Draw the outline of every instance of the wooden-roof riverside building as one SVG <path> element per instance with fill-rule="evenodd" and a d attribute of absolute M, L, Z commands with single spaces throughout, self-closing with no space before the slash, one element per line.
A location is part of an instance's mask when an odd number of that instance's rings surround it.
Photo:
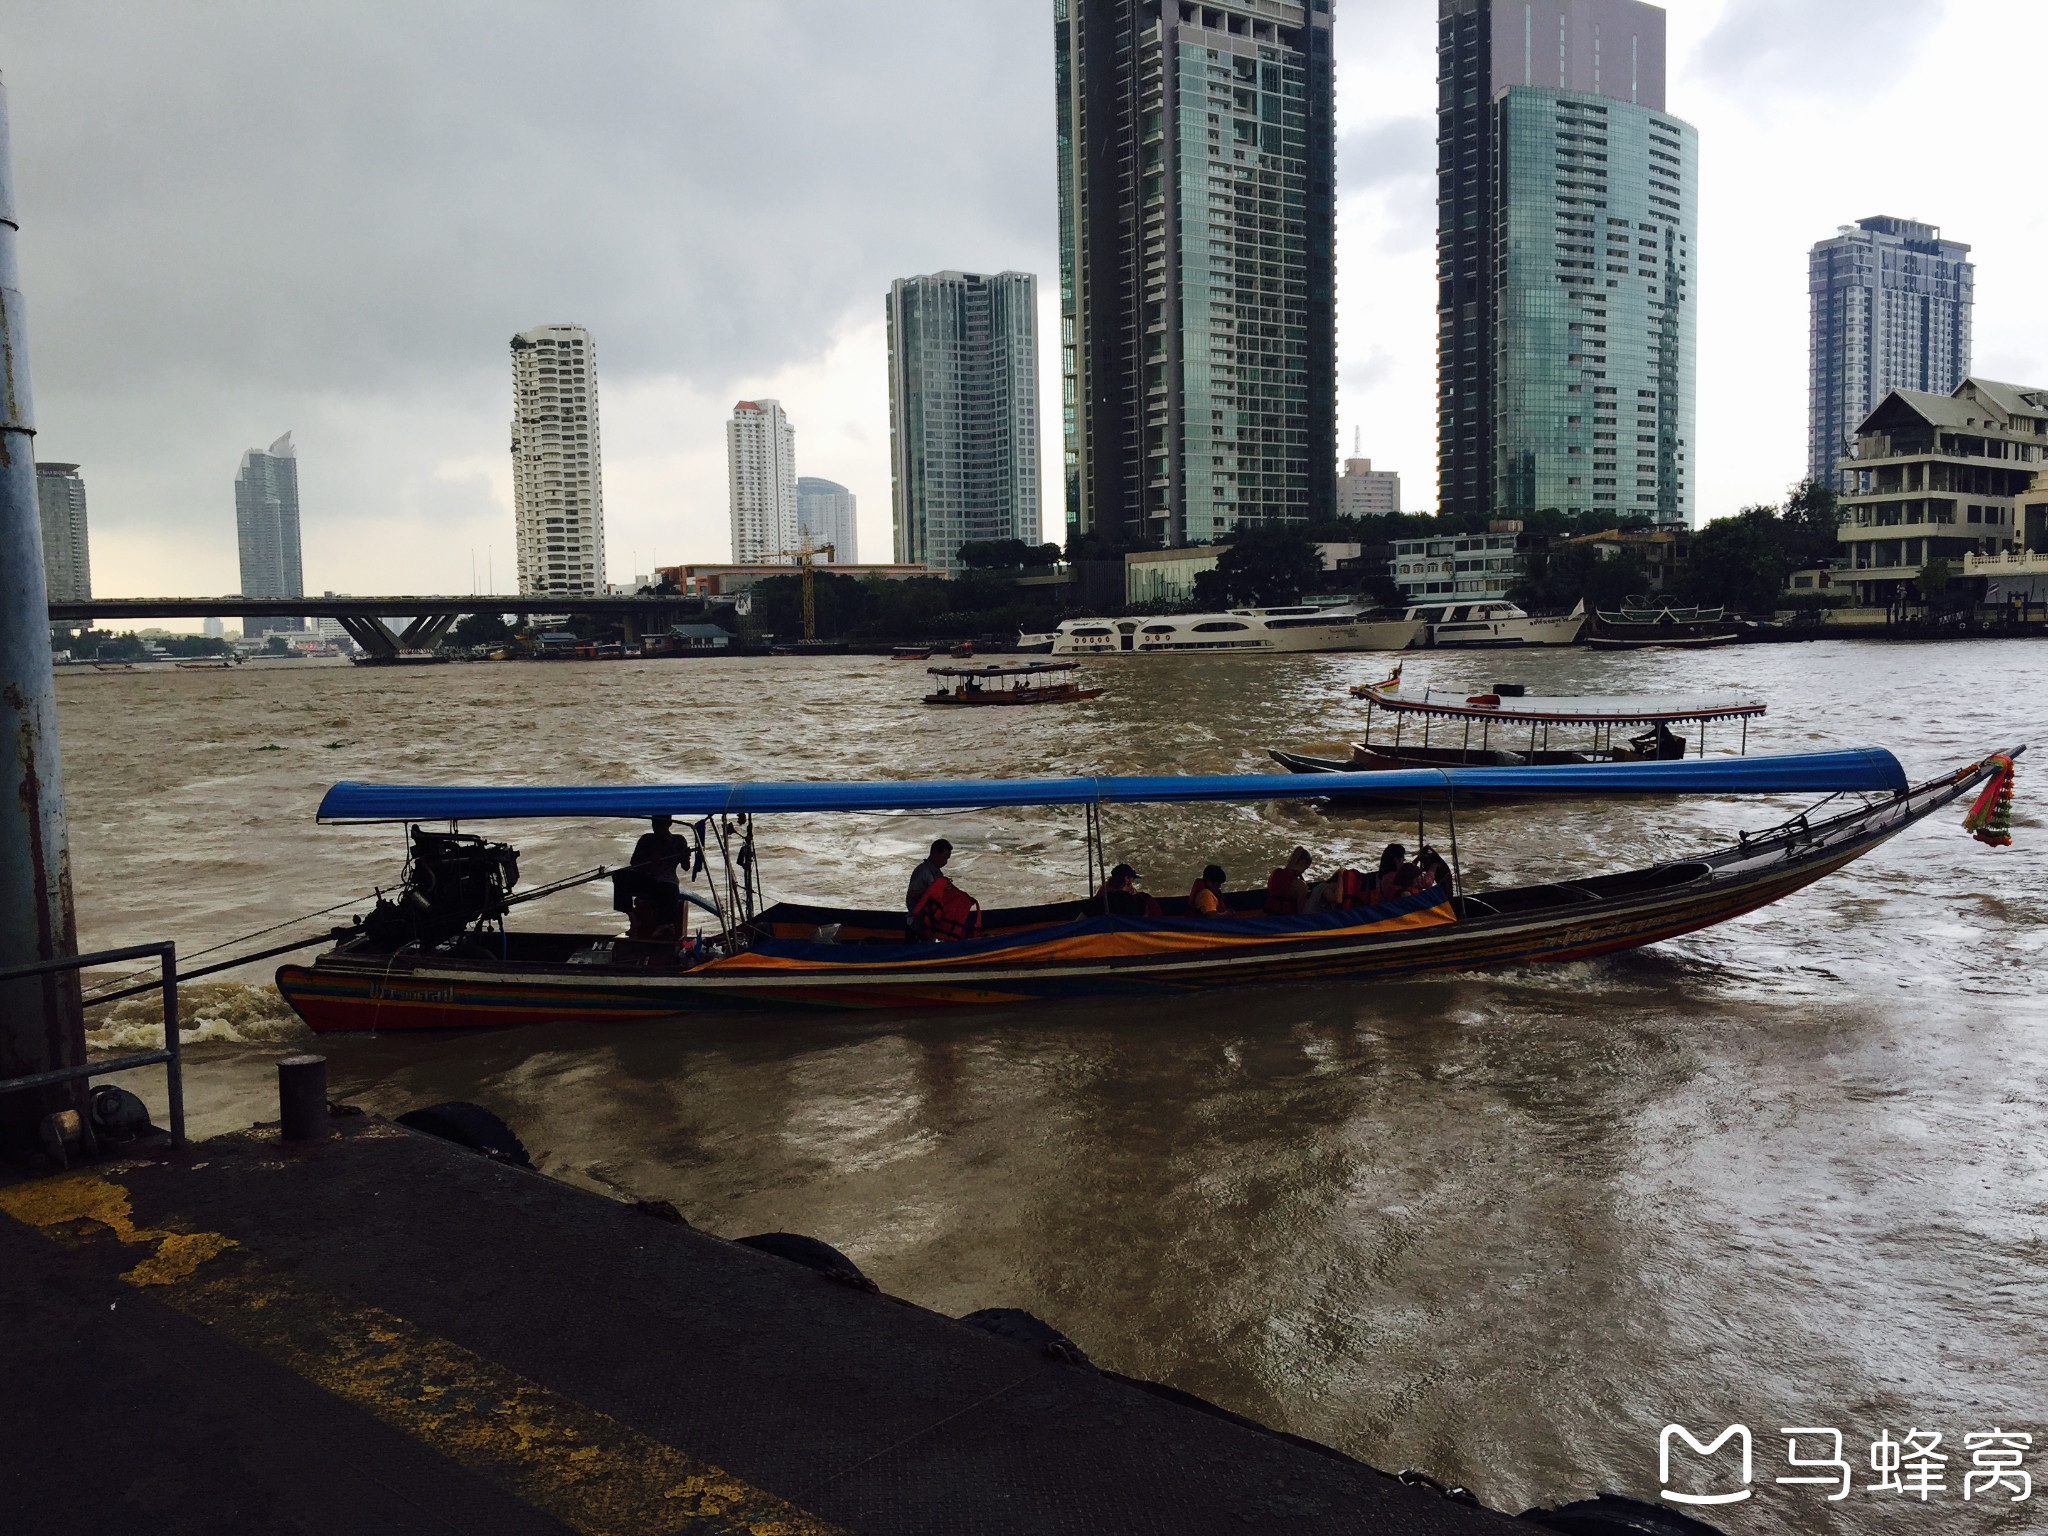
<path fill-rule="evenodd" d="M 1964 557 L 1992 555 L 2048 541 L 2048 492 L 2029 499 L 2048 462 L 2048 390 L 1971 377 L 1949 395 L 1894 389 L 1859 427 L 1854 454 L 1839 463 L 1845 477 L 1839 537 L 1849 569 L 1835 577 L 1835 586 L 1853 585 L 1865 606 L 1885 606 L 1933 560 L 1946 559 L 1960 572 Z"/>

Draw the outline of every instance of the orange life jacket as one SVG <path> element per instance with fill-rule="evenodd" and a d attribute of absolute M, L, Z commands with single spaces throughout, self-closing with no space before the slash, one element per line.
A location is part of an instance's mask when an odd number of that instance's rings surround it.
<path fill-rule="evenodd" d="M 939 940 L 960 940 L 971 936 L 979 928 L 980 914 L 978 903 L 942 875 L 934 878 L 921 895 L 911 914 L 913 922 L 927 937 Z"/>
<path fill-rule="evenodd" d="M 1210 889 L 1205 881 L 1197 880 L 1191 888 L 1188 898 L 1188 912 L 1190 916 L 1221 916 L 1226 914 L 1227 910 L 1220 895 Z M 1205 908 L 1201 903 L 1201 898 L 1207 895 L 1213 903 L 1213 907 Z"/>
<path fill-rule="evenodd" d="M 1301 908 L 1301 898 L 1294 888 L 1300 877 L 1285 867 L 1273 869 L 1268 877 L 1264 910 L 1268 915 L 1298 915 Z"/>
<path fill-rule="evenodd" d="M 1339 870 L 1339 905 L 1346 908 L 1368 906 L 1374 904 L 1378 883 L 1377 877 L 1347 867 Z"/>

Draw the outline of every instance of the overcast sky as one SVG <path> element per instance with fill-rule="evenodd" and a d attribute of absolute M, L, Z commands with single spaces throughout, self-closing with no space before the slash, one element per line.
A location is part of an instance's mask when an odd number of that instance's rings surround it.
<path fill-rule="evenodd" d="M 799 472 L 842 481 L 859 495 L 862 556 L 890 557 L 883 297 L 890 279 L 950 267 L 1038 274 L 1043 342 L 1058 334 L 1050 0 L 749 0 L 744 4 L 251 4 L 8 0 L 0 6 L 0 55 L 11 103 L 40 458 L 80 461 L 88 485 L 96 594 L 222 593 L 238 587 L 231 483 L 240 453 L 291 429 L 299 446 L 308 591 L 456 592 L 513 585 L 507 338 L 540 322 L 588 325 L 598 348 L 609 575 L 728 554 L 723 423 L 735 399 L 776 395 L 795 421 Z M 1781 493 L 1805 468 L 1806 248 L 1852 218 L 1882 212 L 1934 222 L 1976 248 L 1976 371 L 2021 382 L 2048 382 L 2048 315 L 2024 285 L 2042 271 L 2043 202 L 2033 146 L 2048 7 L 1974 0 L 1680 0 L 1670 7 L 1670 110 L 1698 125 L 1701 141 L 1699 500 L 1702 520 Z M 1434 507 L 1433 0 L 1338 0 L 1340 443 L 1402 472 L 1405 508 Z M 1061 537 L 1056 473 L 1047 473 L 1046 536 Z M 1046 344 L 1044 410 L 1057 403 L 1057 358 Z"/>

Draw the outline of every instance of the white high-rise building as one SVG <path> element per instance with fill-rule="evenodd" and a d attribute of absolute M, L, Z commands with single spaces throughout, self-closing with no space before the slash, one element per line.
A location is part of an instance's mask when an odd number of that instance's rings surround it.
<path fill-rule="evenodd" d="M 1400 512 L 1400 478 L 1398 472 L 1373 470 L 1371 459 L 1354 457 L 1344 460 L 1344 472 L 1337 480 L 1337 516 L 1354 518 Z"/>
<path fill-rule="evenodd" d="M 511 428 L 519 589 L 522 595 L 596 595 L 605 591 L 605 560 L 598 408 L 594 346 L 586 329 L 571 325 L 547 325 L 518 334 L 511 341 L 515 408 Z"/>
<path fill-rule="evenodd" d="M 793 429 L 777 400 L 738 401 L 727 424 L 732 561 L 738 564 L 764 563 L 801 548 Z"/>
<path fill-rule="evenodd" d="M 856 496 L 843 485 L 816 477 L 800 477 L 798 481 L 799 532 L 805 548 L 815 550 L 829 545 L 834 550 L 829 559 L 832 564 L 858 563 Z"/>
<path fill-rule="evenodd" d="M 50 601 L 82 601 L 92 599 L 86 495 L 78 464 L 45 462 L 36 464 L 38 498 L 47 593 Z"/>

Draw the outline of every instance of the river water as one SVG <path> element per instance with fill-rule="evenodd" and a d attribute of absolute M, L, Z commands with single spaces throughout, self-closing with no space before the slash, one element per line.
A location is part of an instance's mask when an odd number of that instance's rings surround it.
<path fill-rule="evenodd" d="M 1237 991 L 1189 1000 L 837 1018 L 751 1016 L 612 1028 L 556 1026 L 471 1034 L 324 1038 L 335 1093 L 381 1113 L 461 1097 L 501 1112 L 551 1175 L 616 1194 L 668 1200 L 715 1233 L 798 1230 L 841 1246 L 889 1291 L 948 1313 L 1020 1305 L 1060 1326 L 1101 1364 L 1170 1383 L 1388 1468 L 1419 1467 L 1509 1510 L 1608 1489 L 1655 1497 L 1661 1425 L 1753 1430 L 1755 1496 L 1707 1514 L 1734 1532 L 2037 1529 L 2011 1484 L 1961 1499 L 1969 1433 L 2030 1432 L 2027 1469 L 2048 1474 L 2048 1061 L 2041 990 L 2048 844 L 2023 762 L 2011 849 L 1980 847 L 1946 810 L 1825 883 L 1714 931 L 1596 962 L 1434 979 Z M 922 667 L 870 658 L 479 665 L 391 671 L 275 662 L 228 672 L 67 673 L 58 689 L 83 947 L 174 937 L 186 954 L 390 883 L 402 858 L 397 828 L 318 828 L 313 808 L 334 780 L 539 782 L 1262 771 L 1265 749 L 1350 740 L 1364 713 L 1344 692 L 1385 658 L 1112 658 L 1092 666 L 1106 696 L 1083 706 L 965 714 L 921 708 Z M 1888 745 L 1917 778 L 2042 733 L 2048 646 L 1829 642 L 1693 654 L 1416 654 L 1405 685 L 1520 682 L 1541 693 L 1746 690 L 1770 702 L 1750 751 Z M 926 841 L 950 837 L 959 882 L 988 902 L 1076 895 L 1085 875 L 1079 815 L 1051 812 L 787 819 L 762 828 L 769 893 L 892 906 Z M 1782 820 L 1798 800 L 1498 808 L 1459 815 L 1459 850 L 1470 887 L 1649 864 Z M 1301 841 L 1327 862 L 1367 862 L 1414 817 L 1329 815 L 1293 805 L 1112 810 L 1105 841 L 1157 890 L 1180 893 L 1211 858 L 1249 885 Z M 190 988 L 188 1086 L 201 1134 L 275 1117 L 273 1057 L 306 1041 L 257 968 L 243 980 Z M 637 826 L 541 822 L 512 832 L 530 883 L 625 856 Z M 1870 1442 L 1939 1431 L 1946 1486 L 1928 1499 L 1871 1489 Z M 1841 1429 L 1855 1491 L 1787 1485 L 1785 1425 Z M 552 898 L 544 924 L 615 927 L 603 884 Z M 139 1002 L 95 1023 L 102 1047 L 155 1038 L 161 1023 Z"/>

